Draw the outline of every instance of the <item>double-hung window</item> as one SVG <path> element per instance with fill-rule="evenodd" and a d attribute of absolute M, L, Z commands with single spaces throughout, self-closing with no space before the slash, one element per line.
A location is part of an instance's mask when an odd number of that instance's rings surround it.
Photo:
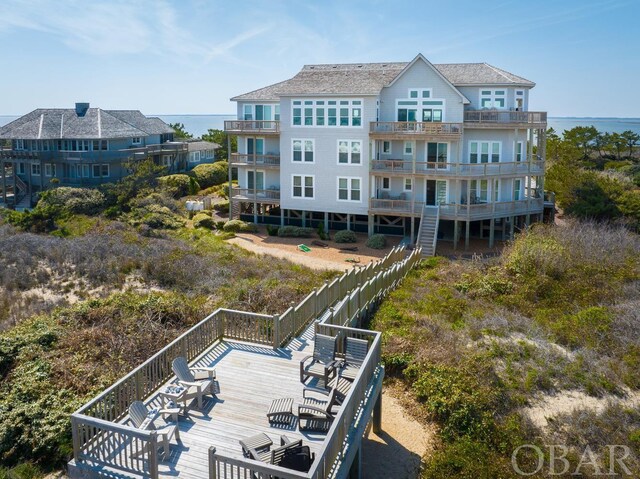
<path fill-rule="evenodd" d="M 96 164 L 92 165 L 92 176 L 95 178 L 105 177 L 109 177 L 109 165 L 107 164 Z"/>
<path fill-rule="evenodd" d="M 299 198 L 314 199 L 314 175 L 292 175 L 292 196 L 295 198 Z"/>
<path fill-rule="evenodd" d="M 297 162 L 314 163 L 314 140 L 310 139 L 293 139 L 292 142 L 292 158 L 293 162 Z"/>
<path fill-rule="evenodd" d="M 405 177 L 404 180 L 404 185 L 403 189 L 405 192 L 412 191 L 412 178 L 410 177 Z"/>
<path fill-rule="evenodd" d="M 405 156 L 412 156 L 413 154 L 413 142 L 411 141 L 405 141 L 404 143 L 403 152 Z"/>
<path fill-rule="evenodd" d="M 524 146 L 523 142 L 516 142 L 515 144 L 514 153 L 515 161 L 518 162 L 522 161 L 523 157 L 523 152 Z"/>
<path fill-rule="evenodd" d="M 133 137 L 132 140 L 132 144 L 141 144 L 141 138 L 139 137 Z M 82 149 L 81 147 L 80 149 Z"/>
<path fill-rule="evenodd" d="M 345 177 L 338 177 L 338 201 L 355 201 L 359 202 L 361 199 L 361 178 Z"/>
<path fill-rule="evenodd" d="M 381 151 L 385 154 L 390 154 L 392 151 L 392 145 L 391 141 L 383 141 L 383 151 Z"/>
<path fill-rule="evenodd" d="M 470 141 L 469 156 L 469 163 L 487 163 L 491 162 L 493 163 L 500 162 L 501 158 L 501 142 L 482 141 L 484 142 Z"/>
<path fill-rule="evenodd" d="M 56 173 L 55 164 L 51 163 L 45 163 L 45 176 L 50 177 L 55 177 L 56 175 Z"/>
<path fill-rule="evenodd" d="M 521 190 L 522 180 L 520 179 L 514 179 L 514 183 L 513 200 L 517 201 L 521 200 Z"/>
<path fill-rule="evenodd" d="M 39 163 L 32 163 L 31 166 L 31 174 L 34 176 L 40 176 L 41 174 L 41 167 Z"/>
<path fill-rule="evenodd" d="M 362 140 L 338 140 L 338 164 L 354 164 L 359 165 L 361 163 Z"/>

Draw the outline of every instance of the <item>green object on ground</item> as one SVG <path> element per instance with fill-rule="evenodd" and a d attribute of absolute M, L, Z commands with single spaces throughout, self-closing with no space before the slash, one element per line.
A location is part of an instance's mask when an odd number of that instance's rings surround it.
<path fill-rule="evenodd" d="M 299 246 L 298 244 L 298 249 L 304 252 L 310 252 L 311 250 L 311 248 L 310 248 L 304 244 L 300 244 Z"/>

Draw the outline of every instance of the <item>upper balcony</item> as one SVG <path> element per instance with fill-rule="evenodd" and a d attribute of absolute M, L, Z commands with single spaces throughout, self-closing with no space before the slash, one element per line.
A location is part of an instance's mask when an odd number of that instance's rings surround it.
<path fill-rule="evenodd" d="M 231 162 L 232 166 L 241 167 L 255 167 L 263 169 L 278 168 L 280 167 L 280 155 L 259 155 L 239 153 L 231 153 Z"/>
<path fill-rule="evenodd" d="M 374 139 L 391 140 L 407 140 L 412 139 L 442 141 L 459 141 L 462 135 L 463 125 L 459 123 L 421 122 L 387 122 L 379 121 L 370 123 L 370 138 Z"/>
<path fill-rule="evenodd" d="M 542 175 L 544 171 L 544 161 L 537 157 L 531 161 L 518 161 L 487 163 L 460 163 L 409 161 L 392 159 L 388 160 L 374 160 L 370 162 L 371 174 L 377 174 L 404 176 L 416 175 L 423 176 L 472 178 L 481 177 L 502 177 L 528 175 Z"/>
<path fill-rule="evenodd" d="M 252 202 L 268 204 L 279 204 L 280 198 L 280 191 L 276 189 L 261 189 L 247 188 L 231 187 L 230 196 L 233 200 L 247 202 Z"/>
<path fill-rule="evenodd" d="M 224 128 L 226 133 L 238 135 L 258 134 L 261 135 L 280 135 L 280 121 L 270 120 L 226 120 L 224 123 Z"/>
<path fill-rule="evenodd" d="M 517 111 L 491 110 L 482 110 L 472 111 L 468 110 L 464 112 L 464 126 L 468 128 L 496 129 L 497 128 L 521 128 L 546 129 L 547 123 L 547 112 Z"/>

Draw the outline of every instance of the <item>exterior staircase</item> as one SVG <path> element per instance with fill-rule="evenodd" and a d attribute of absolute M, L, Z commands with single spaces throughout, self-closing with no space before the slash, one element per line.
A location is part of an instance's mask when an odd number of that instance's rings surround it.
<path fill-rule="evenodd" d="M 427 206 L 425 205 L 423 209 L 417 240 L 417 245 L 422 247 L 422 256 L 434 256 L 436 248 L 438 230 L 439 220 L 439 206 Z"/>
<path fill-rule="evenodd" d="M 229 220 L 234 219 L 238 219 L 240 215 L 240 203 L 237 201 L 231 201 L 231 206 L 229 214 Z"/>

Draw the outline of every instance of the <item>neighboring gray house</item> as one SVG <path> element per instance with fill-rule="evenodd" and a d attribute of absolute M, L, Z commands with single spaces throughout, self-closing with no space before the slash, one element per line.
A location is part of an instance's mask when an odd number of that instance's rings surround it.
<path fill-rule="evenodd" d="M 314 226 L 323 221 L 327 228 L 405 235 L 422 244 L 427 254 L 433 253 L 437 238 L 453 240 L 456 245 L 463 236 L 467 246 L 471 237 L 488 237 L 492 245 L 495 235 L 512 236 L 514 228 L 542 218 L 544 209 L 543 190 L 546 113 L 528 111 L 529 92 L 535 83 L 485 63 L 433 65 L 420 54 L 409 63 L 394 63 L 307 65 L 291 79 L 232 98 L 237 104 L 238 120 L 224 122 L 226 132 L 238 135 L 238 152 L 230 156 L 231 164 L 238 168 L 238 187 L 231 190 L 231 212 L 253 221 Z"/>
<path fill-rule="evenodd" d="M 0 144 L 5 141 L 7 147 L 0 149 L 0 187 L 2 192 L 0 202 L 6 206 L 30 207 L 36 193 L 55 185 L 74 186 L 94 186 L 102 183 L 113 182 L 129 174 L 128 166 L 132 160 L 151 158 L 158 164 L 167 167 L 169 172 L 186 171 L 201 163 L 214 161 L 214 154 L 217 144 L 203 141 L 174 141 L 174 130 L 158 117 L 147 117 L 137 110 L 105 110 L 90 107 L 89 103 L 76 103 L 75 109 L 37 109 L 0 128 Z"/>

